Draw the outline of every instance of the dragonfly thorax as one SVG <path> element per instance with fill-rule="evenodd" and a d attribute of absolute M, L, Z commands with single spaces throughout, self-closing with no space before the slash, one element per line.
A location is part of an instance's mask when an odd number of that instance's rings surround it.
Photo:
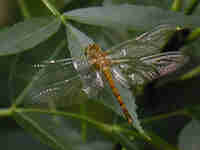
<path fill-rule="evenodd" d="M 107 53 L 102 51 L 100 47 L 96 44 L 92 44 L 88 46 L 86 50 L 86 55 L 88 59 L 89 64 L 94 66 L 97 70 L 102 70 L 106 67 L 110 67 L 111 63 L 110 59 L 108 58 L 107 57 Z"/>

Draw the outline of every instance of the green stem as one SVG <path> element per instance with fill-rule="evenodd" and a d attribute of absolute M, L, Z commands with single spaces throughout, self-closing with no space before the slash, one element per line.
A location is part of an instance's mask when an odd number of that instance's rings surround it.
<path fill-rule="evenodd" d="M 189 72 L 180 77 L 180 80 L 186 80 L 194 77 L 200 74 L 200 66 L 198 66 L 196 67 Z"/>
<path fill-rule="evenodd" d="M 64 25 L 68 25 L 67 24 L 65 17 L 63 17 L 59 11 L 53 6 L 49 0 L 42 0 L 42 1 L 46 6 L 52 13 L 52 14 L 61 19 L 61 20 Z"/>
<path fill-rule="evenodd" d="M 37 109 L 29 109 L 17 108 L 13 111 L 21 113 L 41 113 L 54 115 L 61 116 L 65 117 L 78 119 L 84 121 L 88 122 L 88 123 L 92 124 L 98 128 L 104 131 L 104 132 L 111 133 L 112 131 L 112 126 L 108 125 L 102 123 L 89 118 L 86 116 L 85 116 L 78 114 L 68 112 L 54 111 Z"/>
<path fill-rule="evenodd" d="M 149 136 L 150 134 L 151 139 L 152 139 L 150 144 L 153 145 L 154 148 L 160 150 L 181 150 L 179 148 L 168 143 L 167 142 L 167 141 L 162 138 L 154 133 L 155 132 L 150 131 L 146 132 L 148 133 Z"/>
<path fill-rule="evenodd" d="M 86 121 L 82 121 L 81 124 L 81 130 L 82 132 L 81 133 L 83 141 L 86 141 L 87 137 L 87 122 Z M 84 103 L 80 105 L 80 111 L 81 115 L 85 115 L 86 117 L 87 113 L 86 108 L 86 104 Z"/>
<path fill-rule="evenodd" d="M 148 139 L 141 136 L 136 132 L 133 130 L 129 129 L 116 126 L 115 128 L 113 125 L 113 133 L 116 133 L 116 137 L 117 136 L 123 135 L 129 138 L 134 137 L 134 138 L 138 138 L 142 140 L 145 140 L 145 142 L 149 143 L 149 144 L 154 146 L 155 148 L 165 150 L 178 150 L 177 148 L 168 143 L 164 140 L 158 136 L 149 131 L 145 131 L 149 136 L 150 134 L 151 139 Z"/>
<path fill-rule="evenodd" d="M 184 10 L 184 12 L 186 15 L 190 15 L 194 12 L 198 5 L 200 1 L 198 0 L 190 0 L 189 6 Z"/>
<path fill-rule="evenodd" d="M 150 140 L 146 137 L 133 130 L 128 130 L 130 129 L 123 128 L 119 126 L 106 124 L 97 121 L 87 117 L 80 114 L 78 114 L 67 112 L 53 111 L 37 109 L 29 109 L 17 108 L 16 107 L 15 112 L 22 113 L 42 113 L 54 115 L 61 116 L 65 117 L 70 118 L 78 119 L 93 125 L 97 128 L 106 133 L 109 135 L 113 134 L 128 133 L 134 136 L 135 137 L 137 137 L 146 141 L 149 142 Z"/>
<path fill-rule="evenodd" d="M 60 17 L 61 15 L 59 11 L 53 6 L 49 0 L 42 0 L 42 1 L 46 6 L 53 14 L 54 15 L 57 17 Z"/>
<path fill-rule="evenodd" d="M 181 10 L 182 6 L 182 0 L 174 0 L 172 5 L 171 10 L 176 12 Z"/>
<path fill-rule="evenodd" d="M 127 128 L 115 125 L 113 125 L 112 128 L 112 133 L 118 135 L 123 133 L 123 134 L 135 137 L 141 139 L 146 140 L 144 141 L 149 142 L 152 140 L 150 138 L 138 133 L 136 130 L 128 129 Z"/>
<path fill-rule="evenodd" d="M 18 4 L 20 8 L 20 10 L 22 14 L 24 17 L 25 18 L 30 18 L 31 16 L 31 15 L 24 0 L 18 0 Z"/>
<path fill-rule="evenodd" d="M 191 32 L 188 37 L 186 42 L 190 42 L 195 40 L 199 38 L 200 36 L 200 27 L 199 27 L 195 29 L 193 29 L 195 30 Z"/>
<path fill-rule="evenodd" d="M 11 108 L 8 108 L 4 109 L 0 109 L 0 117 L 7 117 L 12 115 L 13 111 L 13 109 Z"/>
<path fill-rule="evenodd" d="M 200 66 L 198 66 L 194 68 L 190 71 L 186 73 L 179 78 L 181 80 L 186 80 L 194 77 L 199 75 L 200 73 Z M 200 38 L 200 27 L 195 29 L 193 29 L 195 30 L 191 32 L 186 40 L 186 43 L 189 43 Z"/>
<path fill-rule="evenodd" d="M 158 120 L 164 119 L 175 116 L 182 115 L 188 116 L 188 114 L 186 110 L 184 109 L 182 110 L 181 110 L 169 113 L 163 114 L 158 115 L 147 119 L 143 119 L 141 122 L 145 124 L 146 123 L 147 123 Z"/>
<path fill-rule="evenodd" d="M 78 119 L 93 125 L 97 128 L 106 133 L 109 135 L 113 134 L 116 135 L 123 134 L 135 137 L 141 139 L 142 139 L 149 143 L 152 143 L 152 141 L 144 136 L 140 134 L 134 130 L 125 128 L 120 126 L 105 124 L 92 119 L 87 117 L 80 114 L 76 114 L 68 112 L 53 111 L 37 109 L 32 109 L 14 108 L 16 109 L 12 109 L 17 113 L 42 113 L 54 115 L 62 116 L 64 117 Z M 188 114 L 186 110 L 181 110 L 172 113 L 159 115 L 160 116 L 153 117 L 149 119 L 142 120 L 143 123 L 148 123 L 151 121 L 160 120 L 158 119 L 163 119 L 174 116 L 181 115 L 188 115 Z M 13 111 L 7 111 L 10 112 L 5 114 L 9 114 Z"/>

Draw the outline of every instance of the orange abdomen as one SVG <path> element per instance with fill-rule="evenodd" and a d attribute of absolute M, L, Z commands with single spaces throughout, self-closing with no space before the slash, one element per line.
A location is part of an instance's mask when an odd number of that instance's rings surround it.
<path fill-rule="evenodd" d="M 127 117 L 128 123 L 132 123 L 133 120 L 126 107 L 126 106 L 123 101 L 118 90 L 115 86 L 114 80 L 113 80 L 111 72 L 109 68 L 110 67 L 104 67 L 103 71 L 104 75 L 108 82 L 110 87 L 111 88 L 114 95 L 118 101 L 118 103 L 119 103 L 122 110 L 125 115 L 126 119 Z"/>

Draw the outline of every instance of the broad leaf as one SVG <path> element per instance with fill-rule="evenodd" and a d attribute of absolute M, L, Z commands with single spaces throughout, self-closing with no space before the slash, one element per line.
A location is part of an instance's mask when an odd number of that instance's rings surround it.
<path fill-rule="evenodd" d="M 69 50 L 70 50 L 72 56 L 80 58 L 83 57 L 85 52 L 84 51 L 87 46 L 92 43 L 93 43 L 93 41 L 83 33 L 77 29 L 70 25 L 68 25 L 67 28 L 67 34 L 69 46 Z M 136 111 L 137 106 L 135 104 L 135 98 L 132 94 L 130 90 L 123 87 L 115 81 L 116 87 L 117 87 L 126 106 L 133 119 L 133 121 L 132 125 L 141 133 L 145 135 L 145 134 L 140 124 Z M 101 98 L 99 97 L 106 106 L 112 109 L 117 113 L 120 115 L 123 114 L 121 109 L 117 101 L 113 95 L 111 90 L 108 85 L 106 89 L 105 90 L 103 94 L 102 92 Z"/>
<path fill-rule="evenodd" d="M 81 129 L 81 122 L 77 121 L 78 120 L 70 119 L 68 116 L 68 119 L 61 117 L 55 117 L 57 116 L 52 117 L 52 115 L 43 114 L 38 112 L 30 112 L 28 113 L 24 108 L 24 111 L 18 112 L 15 113 L 14 116 L 18 123 L 27 130 L 35 136 L 40 139 L 41 142 L 47 144 L 53 148 L 53 149 L 60 150 L 64 150 L 68 149 L 73 150 L 79 150 L 84 149 L 84 148 L 89 150 L 96 149 L 98 150 L 105 149 L 107 150 L 112 149 L 112 145 L 111 141 L 105 140 L 101 134 L 95 129 L 91 127 L 87 129 L 87 134 L 88 138 L 86 142 L 82 137 L 80 127 Z"/>
<path fill-rule="evenodd" d="M 193 119 L 200 120 L 200 106 L 198 105 L 196 106 L 194 108 L 194 106 L 190 108 L 186 109 L 187 113 L 189 113 L 189 114 Z"/>
<path fill-rule="evenodd" d="M 189 149 L 194 150 L 198 150 L 200 146 L 199 140 L 200 138 L 200 122 L 196 120 L 193 120 L 187 124 L 183 129 L 181 132 L 181 134 L 179 136 L 179 144 L 178 144 L 180 149 L 183 150 L 187 150 Z"/>
<path fill-rule="evenodd" d="M 60 22 L 58 19 L 46 18 L 42 17 L 44 18 L 36 18 L 28 20 L 18 23 L 7 29 L 0 32 L 0 56 L 16 54 L 25 51 L 32 48 L 37 45 L 46 40 L 55 33 L 57 32 L 60 26 Z"/>
<path fill-rule="evenodd" d="M 82 23 L 100 26 L 105 26 L 105 27 L 122 29 L 124 28 L 128 29 L 143 30 L 147 30 L 152 28 L 158 25 L 163 24 L 183 25 L 188 26 L 200 26 L 200 22 L 198 20 L 199 16 L 186 16 L 182 13 L 168 11 L 155 7 L 148 7 L 133 5 L 121 5 L 119 6 L 113 6 L 97 7 L 93 7 L 74 10 L 64 13 L 64 17 L 67 19 L 73 20 Z"/>
<path fill-rule="evenodd" d="M 85 143 L 82 134 L 83 131 L 82 126 L 82 121 L 88 123 L 87 117 L 81 117 L 81 114 L 77 114 L 80 110 L 70 113 L 71 109 L 72 108 L 63 106 L 65 109 L 51 110 L 52 99 L 48 99 L 48 96 L 44 97 L 35 98 L 31 94 L 37 93 L 37 90 L 41 91 L 41 88 L 45 88 L 46 82 L 53 78 L 57 79 L 60 77 L 53 76 L 46 74 L 46 69 L 42 69 L 34 75 L 32 80 L 25 89 L 13 103 L 16 107 L 13 114 L 15 118 L 19 125 L 23 127 L 28 131 L 39 139 L 39 140 L 57 150 L 73 149 L 76 150 L 82 149 L 83 147 L 87 149 L 111 149 L 112 145 L 111 141 L 105 140 L 104 139 L 99 132 L 97 132 L 94 128 L 86 126 L 86 141 Z M 58 47 L 55 52 L 51 57 L 52 59 L 57 56 L 60 51 L 64 47 Z M 39 104 L 45 104 L 41 102 L 46 102 L 46 108 Z M 64 101 L 68 104 L 68 98 L 65 97 Z M 23 67 L 22 65 L 16 66 L 15 70 L 20 68 L 17 67 Z M 29 103 L 37 99 L 36 103 Z M 66 90 L 66 88 L 71 89 L 68 87 L 63 88 Z M 69 69 L 67 72 L 70 73 Z M 57 71 L 57 76 L 59 75 Z M 65 73 L 61 75 L 65 75 L 66 71 Z M 50 79 L 47 77 L 52 77 Z M 71 103 L 74 104 L 74 101 Z M 78 107 L 79 110 L 79 104 Z"/>
<path fill-rule="evenodd" d="M 66 29 L 68 41 L 68 47 L 72 57 L 76 57 L 80 58 L 85 55 L 84 51 L 86 47 L 90 44 L 94 44 L 94 41 L 91 39 L 86 35 L 74 27 L 69 24 L 68 24 Z"/>

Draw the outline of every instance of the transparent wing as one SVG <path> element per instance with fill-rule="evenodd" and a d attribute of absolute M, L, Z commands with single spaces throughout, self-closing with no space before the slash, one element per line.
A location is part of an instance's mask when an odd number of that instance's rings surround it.
<path fill-rule="evenodd" d="M 85 81 L 84 86 L 85 84 L 85 90 L 89 97 L 95 100 L 99 100 L 98 101 L 114 111 L 118 114 L 123 116 L 123 113 L 120 107 L 120 106 L 117 101 L 115 96 L 113 94 L 112 90 L 109 85 L 102 72 L 98 72 L 99 71 L 95 72 L 91 72 L 90 75 L 93 76 L 93 77 L 88 80 L 83 80 Z"/>
<path fill-rule="evenodd" d="M 45 61 L 40 64 L 36 64 L 33 66 L 28 66 L 32 73 L 36 73 L 33 80 L 34 80 L 33 84 L 31 88 L 27 93 L 22 104 L 26 107 L 31 107 L 50 109 L 64 109 L 69 106 L 76 104 L 81 103 L 89 99 L 96 100 L 110 108 L 118 114 L 123 116 L 120 106 L 117 101 L 115 96 L 113 95 L 112 91 L 102 73 L 97 71 L 91 70 L 91 68 L 86 65 L 80 64 L 81 60 L 67 59 L 57 60 Z M 78 67 L 75 70 L 74 66 Z M 75 66 L 75 61 L 77 61 Z M 24 78 L 24 76 L 21 77 Z"/>
<path fill-rule="evenodd" d="M 172 25 L 160 25 L 152 30 L 152 31 L 144 33 L 141 35 L 133 39 L 129 40 L 126 41 L 118 45 L 111 48 L 112 49 L 107 50 L 107 53 L 111 55 L 110 57 L 114 59 L 116 59 L 122 57 L 130 57 L 134 58 L 135 57 L 139 57 L 151 55 L 162 52 L 164 48 L 165 49 L 170 49 L 168 50 L 169 52 L 171 47 L 172 49 L 171 51 L 174 51 L 178 49 L 173 49 L 174 47 L 170 45 L 173 45 L 173 43 L 169 42 L 168 44 L 168 40 L 172 38 L 175 39 L 173 38 L 180 40 L 180 45 L 184 39 L 184 37 L 182 40 L 182 33 L 183 35 L 188 32 L 176 26 Z M 179 33 L 180 30 L 180 35 Z"/>
<path fill-rule="evenodd" d="M 118 101 L 114 95 L 112 89 L 111 89 L 107 80 L 104 76 L 102 72 L 96 71 L 97 72 L 93 71 L 94 72 L 90 72 L 90 76 L 92 77 L 88 77 L 86 80 L 83 75 L 82 77 L 84 84 L 84 90 L 88 95 L 90 98 L 98 101 L 102 103 L 106 106 L 110 108 L 118 114 L 124 116 L 124 115 L 118 102 Z M 115 83 L 114 83 L 117 88 L 118 88 L 117 86 L 118 84 L 120 88 L 120 86 L 118 82 L 114 76 L 114 73 L 113 75 L 113 79 Z M 123 91 L 123 93 L 126 95 L 125 93 L 129 91 L 129 89 L 126 90 L 128 91 Z M 121 93 L 122 91 L 118 91 Z M 131 108 L 134 109 L 134 108 L 135 107 Z M 126 97 L 125 99 L 127 99 Z"/>
<path fill-rule="evenodd" d="M 33 85 L 31 89 L 28 93 L 25 98 L 24 105 L 30 107 L 35 107 L 55 109 L 65 108 L 74 104 L 81 103 L 89 99 L 96 100 L 110 108 L 118 114 L 123 116 L 120 106 L 115 99 L 115 97 L 112 92 L 112 91 L 102 73 L 92 70 L 87 65 L 81 64 L 82 60 L 66 59 L 57 60 L 45 61 L 40 64 L 35 64 L 33 70 L 37 72 L 36 78 L 37 78 Z M 73 67 L 76 66 L 76 69 Z"/>
<path fill-rule="evenodd" d="M 177 70 L 177 69 L 186 64 L 189 60 L 189 56 L 187 56 L 180 52 L 164 52 L 166 53 L 162 53 L 150 56 L 140 58 L 140 62 L 141 61 L 148 66 L 152 66 L 152 71 L 148 71 L 143 73 L 145 77 L 149 79 L 149 80 L 153 80 L 166 75 Z"/>
<path fill-rule="evenodd" d="M 32 71 L 37 73 L 35 74 L 33 84 L 31 88 L 26 96 L 23 104 L 26 106 L 35 107 L 58 108 L 64 108 L 73 104 L 80 103 L 87 99 L 87 95 L 82 91 L 82 83 L 79 74 L 75 69 L 73 65 L 73 59 L 59 59 L 61 60 L 57 60 L 45 61 L 40 64 L 36 64 L 32 67 Z"/>
<path fill-rule="evenodd" d="M 161 77 L 173 72 L 180 68 L 180 67 L 184 65 L 189 61 L 189 57 L 182 54 L 184 53 L 181 52 L 164 52 L 166 53 L 161 53 L 149 56 L 138 58 L 140 59 L 132 59 L 134 60 L 129 59 L 129 62 L 124 63 L 126 64 L 121 64 L 119 65 L 122 72 L 127 78 L 127 79 L 131 80 L 132 87 L 133 86 L 135 86 L 139 84 L 143 84 Z"/>
<path fill-rule="evenodd" d="M 153 29 L 149 32 L 144 33 L 136 38 L 136 40 L 145 42 L 149 42 L 155 45 L 157 45 L 155 46 L 162 49 L 162 50 L 166 48 L 170 48 L 170 47 L 165 46 L 168 45 L 169 43 L 169 45 L 173 44 L 171 43 L 173 40 L 177 41 L 175 42 L 177 45 L 177 42 L 182 42 L 186 39 L 183 39 L 189 34 L 190 30 L 188 28 L 184 28 L 177 26 L 168 24 L 164 24 L 159 26 L 158 26 Z M 174 51 L 178 49 L 175 49 L 171 48 L 171 49 L 167 49 L 170 50 Z M 171 40 L 172 38 L 172 41 Z"/>

